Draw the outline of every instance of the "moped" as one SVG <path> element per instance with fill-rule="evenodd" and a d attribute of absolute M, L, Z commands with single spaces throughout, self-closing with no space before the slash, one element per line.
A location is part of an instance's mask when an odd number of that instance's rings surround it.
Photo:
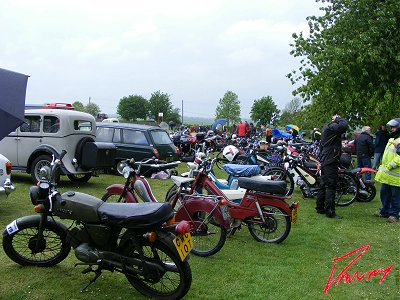
<path fill-rule="evenodd" d="M 190 232 L 193 239 L 192 253 L 199 256 L 209 256 L 218 252 L 224 244 L 227 236 L 227 231 L 225 226 L 219 225 L 226 222 L 226 217 L 222 213 L 220 206 L 224 204 L 214 196 L 204 196 L 192 195 L 186 200 L 196 202 L 201 201 L 203 205 L 192 211 L 187 217 L 187 221 L 190 226 Z M 179 162 L 163 163 L 157 160 L 149 159 L 138 162 L 131 160 L 122 161 L 118 167 L 118 171 L 126 178 L 125 184 L 113 184 L 106 188 L 106 192 L 103 196 L 101 200 L 109 202 L 113 201 L 118 202 L 134 203 L 143 202 L 158 202 L 151 191 L 149 183 L 143 176 L 139 176 L 141 167 L 144 166 L 153 170 L 162 170 L 171 168 L 176 166 Z M 174 186 L 178 186 L 186 190 L 188 185 L 193 179 L 173 176 Z M 177 200 L 170 202 L 172 208 L 176 211 L 178 210 Z M 181 194 L 176 194 L 177 199 Z"/>
<path fill-rule="evenodd" d="M 221 223 L 232 235 L 243 224 L 247 226 L 253 238 L 260 242 L 273 243 L 279 243 L 286 239 L 291 229 L 291 223 L 296 223 L 298 216 L 298 203 L 296 202 L 290 205 L 285 201 L 291 198 L 285 195 L 286 191 L 286 183 L 283 181 L 269 181 L 264 179 L 249 177 L 251 178 L 241 177 L 238 180 L 238 186 L 247 190 L 239 204 L 229 200 L 223 192 L 209 179 L 208 175 L 216 158 L 212 159 L 207 159 L 203 161 L 201 167 L 194 178 L 186 178 L 186 182 L 189 186 L 184 187 L 176 185 L 171 188 L 165 199 L 175 205 L 174 201 L 180 201 L 176 215 L 176 220 L 188 220 L 193 212 L 205 206 L 217 208 L 223 212 L 225 222 Z M 205 204 L 198 200 L 193 199 L 189 201 L 187 195 L 201 195 L 206 193 L 219 197 L 219 203 L 212 203 L 208 202 Z M 172 180 L 176 180 L 176 176 L 172 176 Z"/>
<path fill-rule="evenodd" d="M 151 298 L 164 299 L 181 299 L 188 291 L 191 285 L 192 277 L 187 255 L 192 245 L 189 225 L 185 223 L 174 223 L 174 213 L 170 205 L 165 203 L 141 203 L 137 204 L 105 203 L 101 200 L 92 196 L 78 192 L 66 192 L 61 194 L 57 191 L 55 177 L 61 166 L 66 151 L 62 151 L 59 159 L 53 159 L 50 167 L 46 166 L 41 169 L 39 184 L 30 188 L 30 199 L 38 215 L 26 216 L 12 221 L 3 232 L 3 248 L 6 255 L 15 262 L 24 266 L 50 267 L 59 263 L 67 257 L 72 245 L 76 257 L 80 262 L 76 264 L 86 266 L 82 273 L 94 272 L 94 277 L 80 290 L 83 291 L 101 275 L 103 270 L 120 272 L 125 275 L 130 284 L 141 293 Z M 54 217 L 73 221 L 68 227 Z"/>

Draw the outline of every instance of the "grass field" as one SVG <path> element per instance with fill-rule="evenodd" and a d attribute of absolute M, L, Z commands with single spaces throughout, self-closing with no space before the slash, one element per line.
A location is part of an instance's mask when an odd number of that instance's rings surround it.
<path fill-rule="evenodd" d="M 324 216 L 315 213 L 315 199 L 303 199 L 297 191 L 290 201 L 299 201 L 299 215 L 298 224 L 292 225 L 292 229 L 287 239 L 282 244 L 263 244 L 255 241 L 250 235 L 246 227 L 228 239 L 222 250 L 212 257 L 204 258 L 191 255 L 190 262 L 193 278 L 192 286 L 185 299 L 400 299 L 400 279 L 399 275 L 400 253 L 400 223 L 391 224 L 372 215 L 380 206 L 379 193 L 371 203 L 356 202 L 350 206 L 337 208 L 337 213 L 343 216 L 342 220 L 329 219 Z M 146 299 L 133 289 L 122 274 L 106 272 L 84 293 L 79 293 L 80 289 L 90 280 L 92 274 L 81 274 L 83 266 L 73 267 L 77 260 L 72 251 L 67 259 L 55 267 L 45 269 L 32 267 L 21 267 L 6 257 L 1 246 L 0 251 L 0 299 Z M 35 213 L 28 197 L 28 189 L 31 184 L 30 175 L 15 173 L 12 178 L 17 190 L 6 200 L 0 202 L 0 227 L 4 228 L 9 223 L 16 218 Z M 123 177 L 102 174 L 83 185 L 76 185 L 64 178 L 59 186 L 60 191 L 76 190 L 100 197 L 104 194 L 106 186 L 112 183 L 123 183 Z M 149 180 L 155 196 L 162 201 L 168 188 L 171 184 L 171 180 Z M 367 272 L 363 280 L 354 279 L 351 283 L 339 281 L 338 273 L 346 267 L 350 278 L 358 271 L 359 276 Z M 334 265 L 333 260 L 361 247 L 360 251 L 352 254 L 336 262 L 337 266 L 326 294 L 323 293 Z M 180 172 L 186 171 L 183 163 L 179 168 Z M 360 252 L 364 255 L 351 262 Z M 387 275 L 382 281 L 384 269 Z M 373 274 L 377 275 L 367 279 L 369 274 Z"/>

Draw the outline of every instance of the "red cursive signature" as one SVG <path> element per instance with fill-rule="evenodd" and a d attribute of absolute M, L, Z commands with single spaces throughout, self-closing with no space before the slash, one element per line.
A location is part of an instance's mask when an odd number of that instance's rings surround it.
<path fill-rule="evenodd" d="M 339 285 L 339 283 L 343 281 L 350 284 L 356 279 L 359 281 L 363 280 L 365 277 L 367 281 L 373 276 L 378 276 L 378 274 L 383 274 L 379 282 L 381 284 L 386 277 L 390 272 L 394 264 L 390 265 L 388 268 L 384 269 L 379 268 L 378 270 L 374 269 L 366 272 L 360 275 L 358 271 L 353 272 L 355 273 L 351 277 L 347 271 L 360 257 L 370 249 L 370 245 L 366 245 L 352 251 L 339 257 L 333 259 L 333 266 L 327 282 L 324 289 L 324 294 L 328 294 L 327 293 L 330 287 L 334 284 Z M 333 279 L 337 264 L 335 263 L 356 253 L 358 253 L 356 257 L 351 260 Z"/>

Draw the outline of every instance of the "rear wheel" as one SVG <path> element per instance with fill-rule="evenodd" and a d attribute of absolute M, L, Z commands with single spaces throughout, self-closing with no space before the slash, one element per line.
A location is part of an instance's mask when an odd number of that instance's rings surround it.
<path fill-rule="evenodd" d="M 133 287 L 141 293 L 151 298 L 160 299 L 179 299 L 186 295 L 191 285 L 192 277 L 190 267 L 187 261 L 182 262 L 175 252 L 159 240 L 154 243 L 148 244 L 147 243 L 139 247 L 132 244 L 130 244 L 124 249 L 123 254 L 126 256 L 139 258 L 138 248 L 142 251 L 146 261 L 159 266 L 159 268 L 149 267 L 150 271 L 143 275 L 132 275 L 125 273 L 126 277 Z M 130 267 L 136 268 L 134 265 Z"/>
<path fill-rule="evenodd" d="M 4 251 L 9 258 L 20 265 L 27 266 L 49 267 L 57 264 L 66 258 L 70 251 L 70 246 L 66 241 L 66 235 L 64 230 L 52 222 L 47 222 L 43 233 L 43 237 L 39 238 L 38 234 L 39 220 L 24 224 L 18 224 L 19 231 L 12 234 L 9 234 L 3 237 L 3 247 Z"/>
<path fill-rule="evenodd" d="M 226 228 L 219 224 L 213 215 L 206 211 L 199 210 L 192 215 L 192 220 L 190 221 L 192 229 L 191 228 L 191 233 L 193 240 L 193 247 L 191 253 L 203 257 L 210 256 L 218 252 L 223 246 L 226 240 L 227 234 Z"/>
<path fill-rule="evenodd" d="M 264 221 L 259 217 L 261 216 L 254 217 L 247 221 L 249 231 L 255 240 L 266 243 L 279 243 L 286 239 L 291 229 L 291 225 L 290 218 L 283 209 L 276 207 L 268 205 L 262 205 L 261 209 L 263 213 Z"/>
<path fill-rule="evenodd" d="M 346 174 L 339 174 L 336 191 L 336 199 L 335 201 L 337 206 L 347 206 L 354 202 L 359 194 L 359 188 L 358 179 L 355 175 L 348 173 L 344 173 Z"/>

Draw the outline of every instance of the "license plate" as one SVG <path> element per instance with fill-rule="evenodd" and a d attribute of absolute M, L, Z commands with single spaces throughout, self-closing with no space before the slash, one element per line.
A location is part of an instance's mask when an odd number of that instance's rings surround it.
<path fill-rule="evenodd" d="M 296 224 L 297 223 L 298 215 L 298 208 L 296 207 L 297 208 L 293 208 L 292 211 L 292 218 L 291 222 L 292 224 Z"/>
<path fill-rule="evenodd" d="M 191 250 L 193 246 L 192 238 L 190 233 L 186 233 L 185 235 L 177 235 L 175 239 L 173 241 L 176 248 L 179 254 L 182 261 L 184 260 Z"/>

